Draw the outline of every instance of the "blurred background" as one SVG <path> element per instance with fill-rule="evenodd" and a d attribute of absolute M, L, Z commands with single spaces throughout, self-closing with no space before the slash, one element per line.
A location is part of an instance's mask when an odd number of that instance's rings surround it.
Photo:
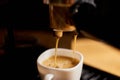
<path fill-rule="evenodd" d="M 35 76 L 37 75 L 36 64 L 36 60 L 40 53 L 49 48 L 55 47 L 55 37 L 53 36 L 53 32 L 49 26 L 50 26 L 49 12 L 49 6 L 45 4 L 43 4 L 42 0 L 31 0 L 33 1 L 27 0 L 0 0 L 0 53 L 0 73 L 4 75 L 2 75 L 0 80 L 7 80 L 5 76 L 9 76 L 12 79 L 18 79 L 18 77 L 22 79 L 25 78 L 34 80 Z M 73 19 L 77 29 L 78 33 L 78 37 L 77 42 L 76 49 L 84 54 L 85 58 L 84 64 L 86 64 L 106 72 L 113 74 L 117 76 L 120 76 L 120 70 L 119 72 L 120 64 L 119 66 L 120 60 L 120 33 L 119 29 L 118 29 L 120 25 L 119 22 L 119 5 L 117 1 L 109 0 L 81 0 L 84 2 L 82 3 L 77 3 L 73 6 L 72 5 L 71 10 L 74 6 L 78 11 L 77 13 L 73 14 L 72 19 Z M 64 33 L 64 35 L 61 39 L 59 46 L 60 47 L 73 49 L 73 34 L 70 32 L 66 32 L 68 33 Z M 23 73 L 22 75 L 19 73 Z M 14 77 L 16 76 L 17 78 Z"/>

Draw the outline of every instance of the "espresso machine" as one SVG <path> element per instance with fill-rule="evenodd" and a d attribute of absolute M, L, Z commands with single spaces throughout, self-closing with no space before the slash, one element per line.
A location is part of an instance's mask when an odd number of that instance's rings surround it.
<path fill-rule="evenodd" d="M 76 34 L 77 34 L 77 31 L 73 20 L 72 19 L 72 15 L 78 12 L 77 8 L 80 6 L 76 5 L 78 3 L 82 1 L 80 0 L 43 0 L 43 3 L 49 5 L 49 10 L 50 22 L 50 26 L 53 30 L 55 34 L 56 37 L 62 37 L 63 33 L 66 32 L 72 32 Z M 71 10 L 73 11 L 70 11 L 71 7 L 75 5 L 77 7 L 73 7 L 75 8 Z"/>

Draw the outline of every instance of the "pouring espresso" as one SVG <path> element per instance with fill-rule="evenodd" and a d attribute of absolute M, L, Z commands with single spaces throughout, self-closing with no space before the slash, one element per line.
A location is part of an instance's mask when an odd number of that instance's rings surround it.
<path fill-rule="evenodd" d="M 50 26 L 53 30 L 55 34 L 56 38 L 56 47 L 55 45 L 56 50 L 55 51 L 55 55 L 57 55 L 56 53 L 57 51 L 59 40 L 63 35 L 64 32 L 73 32 L 74 34 L 74 43 L 76 43 L 77 33 L 78 35 L 73 19 L 72 21 L 72 17 L 73 13 L 76 13 L 74 12 L 78 10 L 77 9 L 76 7 L 73 8 L 75 9 L 77 10 L 75 10 L 74 11 L 72 7 L 73 12 L 72 10 L 72 12 L 70 11 L 71 7 L 72 6 L 78 2 L 78 1 L 80 2 L 81 0 L 43 0 L 43 3 L 49 5 L 49 9 L 50 21 Z M 74 50 L 73 52 L 75 51 L 75 47 L 73 50 Z M 56 61 L 56 58 L 55 59 Z"/>
<path fill-rule="evenodd" d="M 55 61 L 54 63 L 56 67 L 57 65 L 57 50 L 60 38 L 62 37 L 64 32 L 71 32 L 75 33 L 74 36 L 74 43 L 75 43 L 74 45 L 76 44 L 77 33 L 76 28 L 72 19 L 72 14 L 69 9 L 72 7 L 70 6 L 72 6 L 79 0 L 43 0 L 43 3 L 49 5 L 49 10 L 50 22 L 50 26 L 53 30 L 55 34 L 56 38 L 55 53 Z M 75 50 L 75 47 L 74 47 L 73 52 L 74 54 Z"/>

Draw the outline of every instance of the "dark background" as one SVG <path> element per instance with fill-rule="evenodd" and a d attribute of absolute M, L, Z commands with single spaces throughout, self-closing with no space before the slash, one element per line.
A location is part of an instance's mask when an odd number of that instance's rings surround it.
<path fill-rule="evenodd" d="M 119 13 L 120 11 L 118 2 L 115 0 L 116 1 L 110 0 L 95 0 L 96 7 L 88 3 L 79 3 L 80 7 L 78 8 L 79 12 L 73 15 L 73 19 L 75 22 L 78 31 L 79 30 L 84 30 L 101 39 L 109 43 L 118 48 L 120 48 L 120 36 L 119 25 L 120 27 L 119 20 L 120 22 Z M 41 30 L 49 30 L 49 14 L 48 5 L 43 4 L 42 1 L 42 0 L 5 0 L 1 0 L 0 3 L 1 3 L 0 6 L 0 27 L 5 27 L 10 26 L 15 29 L 24 29 Z"/>
<path fill-rule="evenodd" d="M 6 42 L 7 43 L 5 47 L 6 55 L 0 56 L 0 75 L 0 80 L 5 80 L 9 78 L 9 79 L 14 80 L 24 79 L 28 80 L 30 79 L 34 79 L 37 73 L 35 69 L 36 69 L 36 63 L 34 63 L 36 59 L 40 52 L 44 51 L 47 48 L 44 48 L 35 44 L 35 43 L 28 47 L 20 48 L 15 48 L 13 44 L 10 42 L 14 42 L 11 40 L 14 40 L 11 35 L 14 33 L 10 32 L 13 29 L 18 29 L 29 30 L 27 29 L 34 30 L 49 30 L 49 14 L 48 5 L 43 4 L 42 1 L 43 0 L 31 0 L 33 1 L 27 0 L 0 0 L 0 29 L 3 28 L 7 28 L 10 34 L 11 34 L 8 38 Z M 96 37 L 101 39 L 112 45 L 117 48 L 120 48 L 120 30 L 119 28 L 120 24 L 119 12 L 119 5 L 117 1 L 107 0 L 95 0 L 96 6 L 95 8 L 93 5 L 86 3 L 79 3 L 80 7 L 78 7 L 79 12 L 73 15 L 72 17 L 74 21 L 78 31 L 81 30 L 88 32 Z"/>

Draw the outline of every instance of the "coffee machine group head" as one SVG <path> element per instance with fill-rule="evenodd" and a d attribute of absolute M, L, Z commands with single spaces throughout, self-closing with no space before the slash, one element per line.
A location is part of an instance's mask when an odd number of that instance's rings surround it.
<path fill-rule="evenodd" d="M 69 8 L 77 2 L 79 1 L 77 0 L 43 0 L 43 3 L 49 5 L 49 10 L 50 22 L 50 26 L 53 30 L 54 32 L 55 30 L 55 35 L 58 37 L 62 37 L 63 33 L 63 32 L 74 31 L 76 32 L 76 28 L 72 19 L 72 14 L 69 9 L 71 9 Z"/>

